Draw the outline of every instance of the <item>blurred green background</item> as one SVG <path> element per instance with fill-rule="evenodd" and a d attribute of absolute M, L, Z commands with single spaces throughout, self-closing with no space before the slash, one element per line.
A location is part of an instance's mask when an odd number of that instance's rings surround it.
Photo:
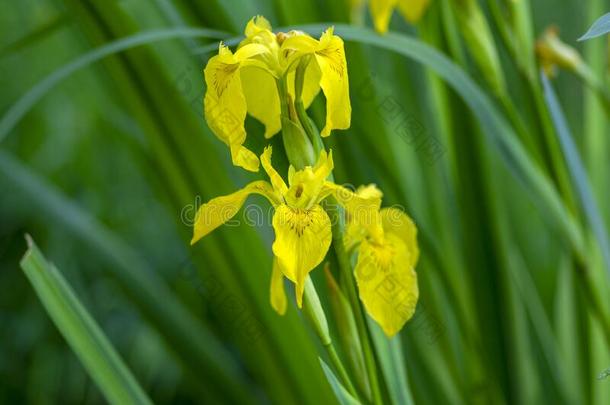
<path fill-rule="evenodd" d="M 261 226 L 224 226 L 191 249 L 188 244 L 195 205 L 234 190 L 257 176 L 231 166 L 228 149 L 212 135 L 202 116 L 203 68 L 220 39 L 239 36 L 250 17 L 261 13 L 276 27 L 315 23 L 350 23 L 349 0 L 155 0 L 84 1 L 0 0 L 0 113 L 5 119 L 16 102 L 48 75 L 95 48 L 119 38 L 149 30 L 184 26 L 216 29 L 218 36 L 162 40 L 112 55 L 72 73 L 45 94 L 0 141 L 0 403 L 99 403 L 105 400 L 49 318 L 18 264 L 26 248 L 23 234 L 30 233 L 50 260 L 57 265 L 155 403 L 233 403 L 328 404 L 337 403 L 319 365 L 315 338 L 291 300 L 286 317 L 276 316 L 268 302 L 272 232 L 266 217 Z M 462 98 L 422 65 L 378 48 L 346 41 L 353 113 L 351 130 L 335 132 L 327 141 L 334 154 L 338 182 L 357 184 L 377 183 L 385 192 L 384 205 L 402 205 L 419 226 L 422 257 L 417 268 L 421 292 L 417 312 L 396 340 L 402 344 L 410 389 L 417 404 L 523 403 L 610 404 L 610 382 L 596 377 L 610 366 L 607 275 L 599 251 L 578 204 L 562 190 L 563 200 L 585 235 L 585 266 L 531 191 L 524 187 L 514 166 L 486 136 Z M 563 71 L 553 81 L 606 225 L 610 222 L 610 204 L 608 119 L 592 92 L 575 76 Z M 530 5 L 535 36 L 552 23 L 560 27 L 562 39 L 582 52 L 592 69 L 602 78 L 607 71 L 608 39 L 575 42 L 597 17 L 610 10 L 608 0 L 536 0 Z M 434 0 L 416 29 L 394 12 L 391 29 L 418 38 L 452 58 L 493 100 L 464 43 L 452 30 L 460 30 L 446 0 Z M 531 140 L 543 139 L 539 115 L 527 85 L 485 4 L 511 98 Z M 554 185 L 552 170 L 528 148 L 529 157 Z M 324 105 L 320 96 L 311 109 L 318 124 L 323 121 Z M 327 308 L 324 275 L 319 268 L 313 274 Z M 246 124 L 250 134 L 262 133 L 261 125 L 250 118 Z M 274 158 L 286 165 L 277 135 Z M 262 136 L 248 136 L 256 150 L 262 149 Z M 267 217 L 265 201 L 254 196 L 250 201 L 261 204 Z M 403 123 L 408 122 L 409 136 L 400 136 Z M 600 299 L 591 299 L 591 283 Z"/>

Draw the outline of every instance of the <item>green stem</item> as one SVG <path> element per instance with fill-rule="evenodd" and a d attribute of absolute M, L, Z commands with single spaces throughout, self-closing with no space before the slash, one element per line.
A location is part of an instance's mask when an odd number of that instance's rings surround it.
<path fill-rule="evenodd" d="M 349 393 L 356 398 L 361 399 L 352 383 L 350 378 L 333 345 L 329 344 L 324 346 L 333 366 L 338 374 L 340 379 L 346 387 Z"/>
<path fill-rule="evenodd" d="M 311 119 L 307 114 L 302 99 L 302 91 L 306 68 L 307 68 L 309 61 L 309 56 L 308 58 L 300 62 L 296 70 L 295 77 L 295 98 L 294 105 L 297 116 L 309 139 L 313 145 L 315 154 L 318 155 L 320 151 L 324 149 L 324 147 L 319 132 Z"/>
<path fill-rule="evenodd" d="M 376 361 L 373 351 L 372 344 L 361 305 L 357 295 L 357 291 L 352 274 L 352 268 L 343 241 L 343 233 L 344 227 L 342 210 L 338 209 L 338 202 L 333 198 L 329 198 L 329 203 L 334 204 L 333 215 L 331 219 L 332 224 L 333 244 L 339 265 L 341 276 L 347 291 L 347 295 L 353 311 L 364 354 L 364 358 L 374 404 L 383 404 L 377 373 Z"/>
<path fill-rule="evenodd" d="M 347 389 L 355 398 L 359 398 L 358 394 L 343 364 L 337 354 L 332 342 L 329 331 L 327 320 L 318 295 L 312 280 L 308 277 L 305 285 L 303 305 L 303 311 L 319 338 L 328 355 L 331 362 L 341 381 Z"/>
<path fill-rule="evenodd" d="M 315 157 L 319 151 L 319 144 L 314 153 L 311 142 L 315 138 L 311 135 L 313 130 L 313 124 L 305 114 L 300 95 L 304 70 L 300 70 L 301 81 L 296 94 L 301 112 L 307 120 L 300 121 L 298 114 L 287 90 L 286 82 L 282 79 L 277 81 L 277 87 L 281 102 L 282 137 L 288 160 L 297 170 L 307 166 L 313 166 L 315 162 Z M 326 318 L 312 280 L 308 278 L 304 293 L 304 312 L 318 335 L 338 376 L 350 394 L 356 398 L 361 399 L 333 345 L 328 330 Z M 306 129 L 302 126 L 305 121 Z"/>
<path fill-rule="evenodd" d="M 377 373 L 377 368 L 371 340 L 357 292 L 352 275 L 352 269 L 343 241 L 344 226 L 343 217 L 343 211 L 334 197 L 329 197 L 328 202 L 333 208 L 329 213 L 331 217 L 334 249 L 339 263 L 340 271 L 346 287 L 349 301 L 353 311 L 359 336 L 362 343 L 366 368 L 374 404 L 383 404 Z M 324 148 L 319 132 L 305 110 L 301 95 L 305 72 L 308 61 L 306 60 L 301 62 L 297 68 L 295 76 L 295 112 L 308 137 L 313 144 L 316 154 Z M 333 181 L 332 172 L 329 177 Z"/>
<path fill-rule="evenodd" d="M 599 290 L 595 284 L 589 271 L 589 267 L 584 263 L 582 263 L 577 260 L 575 263 L 576 270 L 581 282 L 581 285 L 585 292 L 585 296 L 592 310 L 593 314 L 597 319 L 602 330 L 607 345 L 610 347 L 610 320 L 602 302 L 602 299 L 599 294 Z"/>
<path fill-rule="evenodd" d="M 582 63 L 575 71 L 576 76 L 580 78 L 597 96 L 607 115 L 610 116 L 610 93 L 604 84 L 586 64 Z"/>

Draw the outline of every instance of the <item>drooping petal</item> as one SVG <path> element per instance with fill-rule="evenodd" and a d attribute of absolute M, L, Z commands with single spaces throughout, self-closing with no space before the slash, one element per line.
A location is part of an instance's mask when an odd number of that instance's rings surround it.
<path fill-rule="evenodd" d="M 355 270 L 355 276 L 357 283 L 360 297 L 368 314 L 380 325 L 388 337 L 393 337 L 414 314 L 419 294 L 416 273 L 413 267 L 409 266 L 410 254 L 402 240 L 394 235 L 390 234 L 385 237 L 383 244 L 372 243 L 367 240 L 363 241 L 359 249 L 358 260 Z"/>
<path fill-rule="evenodd" d="M 294 34 L 290 35 L 285 35 L 281 47 L 281 54 L 283 58 L 283 65 L 286 71 L 294 70 L 300 58 L 304 55 L 314 54 L 319 45 L 319 41 L 306 34 L 298 35 L 300 34 Z"/>
<path fill-rule="evenodd" d="M 213 133 L 226 144 L 230 147 L 233 164 L 251 171 L 258 171 L 258 158 L 253 153 L 242 146 L 246 137 L 244 125 L 247 110 L 245 97 L 243 93 L 239 70 L 244 60 L 266 51 L 264 47 L 253 44 L 246 46 L 234 54 L 225 46 L 221 44 L 219 48 L 219 54 L 210 59 L 204 71 L 207 88 L 204 100 L 204 111 L 206 120 Z"/>
<path fill-rule="evenodd" d="M 279 315 L 283 315 L 286 313 L 287 305 L 287 299 L 285 291 L 284 282 L 284 276 L 279 266 L 278 260 L 274 257 L 273 261 L 271 281 L 270 284 L 270 302 L 272 307 Z"/>
<path fill-rule="evenodd" d="M 231 219 L 240 209 L 249 195 L 255 193 L 262 195 L 269 199 L 274 206 L 280 203 L 279 197 L 275 193 L 271 185 L 265 181 L 256 181 L 249 184 L 244 188 L 226 196 L 216 197 L 200 207 L 196 215 L 194 227 L 193 237 L 191 241 L 191 245 L 195 243 L 218 227 Z"/>
<path fill-rule="evenodd" d="M 280 102 L 274 77 L 268 72 L 257 66 L 249 66 L 241 69 L 242 88 L 246 99 L 247 107 L 247 112 L 252 116 L 265 125 L 265 137 L 269 138 L 278 133 L 281 129 L 280 108 Z"/>
<path fill-rule="evenodd" d="M 343 241 L 345 248 L 348 252 L 354 248 L 364 240 L 366 236 L 367 232 L 366 228 L 360 225 L 358 222 L 349 220 L 346 221 L 345 230 L 343 236 Z"/>
<path fill-rule="evenodd" d="M 351 106 L 349 94 L 349 82 L 343 41 L 340 37 L 333 35 L 333 29 L 332 27 L 325 31 L 320 39 L 318 48 L 315 53 L 315 57 L 321 72 L 320 86 L 326 98 L 326 122 L 324 127 L 321 132 L 321 136 L 325 137 L 330 135 L 331 130 L 336 129 L 346 129 L 350 127 L 351 119 Z"/>
<path fill-rule="evenodd" d="M 417 230 L 416 226 L 410 217 L 400 209 L 392 207 L 380 209 L 380 215 L 382 220 L 382 224 L 385 234 L 393 234 L 401 239 L 404 243 L 409 253 L 410 260 L 408 261 L 408 265 L 414 268 L 416 266 L 419 256 L 419 249 L 417 241 Z"/>
<path fill-rule="evenodd" d="M 290 208 L 286 205 L 280 205 L 276 210 L 273 219 L 273 227 L 275 231 L 275 239 L 272 249 L 279 262 L 283 274 L 290 280 L 295 283 L 296 297 L 299 309 L 302 305 L 302 300 L 306 277 L 324 258 L 329 248 L 332 236 L 330 219 L 321 206 L 317 205 L 308 210 Z"/>
<path fill-rule="evenodd" d="M 348 251 L 352 249 L 361 242 L 362 242 L 371 229 L 371 226 L 366 226 L 366 224 L 359 221 L 349 209 L 346 213 L 346 217 L 345 232 L 343 236 L 343 243 Z M 368 184 L 370 185 L 358 187 L 355 194 L 359 197 L 371 201 L 378 201 L 381 205 L 381 198 L 383 197 L 383 193 L 373 184 Z M 375 219 L 373 222 L 381 227 L 381 220 Z M 376 230 L 372 230 L 374 235 Z"/>
<path fill-rule="evenodd" d="M 378 212 L 381 204 L 381 193 L 371 192 L 358 193 L 352 191 L 346 187 L 327 181 L 326 181 L 319 195 L 318 201 L 332 194 L 336 199 L 339 204 L 345 208 L 347 217 L 352 221 L 365 228 L 367 232 L 376 231 L 374 228 L 381 227 L 379 216 Z"/>
<path fill-rule="evenodd" d="M 370 0 L 369 5 L 370 10 L 373 21 L 376 31 L 383 34 L 387 32 L 390 20 L 393 10 L 396 6 L 397 0 Z"/>
<path fill-rule="evenodd" d="M 429 5 L 430 0 L 398 0 L 398 7 L 400 12 L 407 21 L 414 23 L 418 22 L 421 18 Z"/>
<path fill-rule="evenodd" d="M 273 167 L 271 163 L 272 150 L 272 146 L 267 146 L 261 156 L 261 162 L 263 167 L 270 179 L 272 185 L 276 192 L 283 196 L 286 192 L 288 188 L 282 178 Z"/>

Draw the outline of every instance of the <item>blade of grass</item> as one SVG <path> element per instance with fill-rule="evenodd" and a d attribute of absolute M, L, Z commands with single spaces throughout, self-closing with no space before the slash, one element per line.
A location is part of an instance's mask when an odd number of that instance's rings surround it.
<path fill-rule="evenodd" d="M 153 404 L 131 373 L 97 324 L 81 303 L 74 292 L 57 269 L 47 262 L 29 235 L 26 235 L 28 249 L 20 264 L 49 315 L 59 330 L 81 361 L 108 401 L 113 404 Z"/>
<path fill-rule="evenodd" d="M 218 387 L 226 387 L 227 393 L 242 401 L 250 402 L 243 386 L 244 378 L 236 362 L 220 343 L 177 299 L 154 271 L 149 271 L 146 263 L 142 259 L 111 232 L 52 187 L 46 184 L 10 155 L 0 149 L 0 173 L 33 203 L 33 209 L 47 220 L 53 218 L 83 241 L 93 247 L 108 264 L 109 269 L 139 306 L 143 312 L 166 338 L 170 346 L 196 375 L 203 372 L 217 383 Z"/>
<path fill-rule="evenodd" d="M 590 28 L 583 36 L 578 39 L 578 41 L 583 41 L 604 35 L 610 32 L 610 13 L 607 13 L 594 22 Z"/>
<path fill-rule="evenodd" d="M 24 36 L 12 42 L 0 49 L 0 58 L 5 57 L 21 50 L 38 41 L 46 38 L 56 31 L 64 27 L 67 20 L 66 15 L 57 15 L 50 18 L 49 20 L 42 24 L 32 31 Z"/>
<path fill-rule="evenodd" d="M 373 322 L 370 318 L 367 318 L 369 328 L 376 351 L 382 374 L 384 375 L 384 379 L 388 387 L 389 394 L 393 404 L 408 405 L 414 404 L 409 385 L 400 338 L 398 337 L 392 339 L 388 339 L 378 325 Z"/>
<path fill-rule="evenodd" d="M 360 405 L 359 401 L 355 399 L 339 381 L 329 366 L 320 358 L 319 359 L 320 363 L 324 373 L 340 404 L 343 405 Z"/>
<path fill-rule="evenodd" d="M 103 58 L 131 48 L 163 40 L 179 38 L 200 37 L 220 39 L 229 35 L 219 31 L 197 28 L 170 28 L 143 32 L 114 41 L 84 54 L 55 71 L 39 82 L 22 96 L 18 101 L 13 104 L 0 120 L 0 143 L 7 136 L 34 105 L 55 86 L 75 72 Z"/>
<path fill-rule="evenodd" d="M 586 218 L 596 238 L 603 257 L 608 276 L 610 277 L 610 247 L 608 244 L 608 236 L 605 228 L 603 219 L 600 213 L 585 170 L 574 142 L 567 123 L 553 89 L 546 75 L 541 74 L 541 77 L 544 89 L 544 95 L 554 123 L 558 138 L 564 154 L 567 165 L 572 178 L 573 184 Z"/>

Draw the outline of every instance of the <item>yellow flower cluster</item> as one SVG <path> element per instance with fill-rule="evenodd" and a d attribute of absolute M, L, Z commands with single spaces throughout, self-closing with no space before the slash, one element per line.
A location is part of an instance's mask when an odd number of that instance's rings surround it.
<path fill-rule="evenodd" d="M 419 21 L 428 7 L 431 0 L 369 0 L 369 7 L 375 29 L 380 33 L 387 33 L 390 21 L 393 11 L 397 8 L 401 15 L 409 22 L 414 23 Z M 364 0 L 352 0 L 352 8 L 356 9 L 362 7 Z"/>
<path fill-rule="evenodd" d="M 221 43 L 218 54 L 210 59 L 204 71 L 207 88 L 204 103 L 205 117 L 214 134 L 229 146 L 234 164 L 250 171 L 258 171 L 259 163 L 257 156 L 243 145 L 246 138 L 244 123 L 247 113 L 265 125 L 265 138 L 273 137 L 281 128 L 281 102 L 277 87 L 279 80 L 287 79 L 289 95 L 294 98 L 294 82 L 295 70 L 300 63 L 306 63 L 302 95 L 306 109 L 321 89 L 327 100 L 326 124 L 320 135 L 328 136 L 333 129 L 346 129 L 350 127 L 351 111 L 346 61 L 343 42 L 330 28 L 317 40 L 299 31 L 274 34 L 268 21 L 261 16 L 251 19 L 245 30 L 245 39 L 239 45 L 235 53 Z"/>
<path fill-rule="evenodd" d="M 294 282 L 297 306 L 301 308 L 308 275 L 324 260 L 333 240 L 331 219 L 321 204 L 323 200 L 330 198 L 341 206 L 346 215 L 346 228 L 344 236 L 345 248 L 357 259 L 354 271 L 361 301 L 369 314 L 390 337 L 396 334 L 414 313 L 418 297 L 417 277 L 414 269 L 419 255 L 416 237 L 416 227 L 407 215 L 395 208 L 381 208 L 382 193 L 374 186 L 363 187 L 354 192 L 329 180 L 334 166 L 332 152 L 320 151 L 316 163 L 297 169 L 291 165 L 285 181 L 271 164 L 272 149 L 269 145 L 259 157 L 243 145 L 246 137 L 244 121 L 248 113 L 265 124 L 265 137 L 271 137 L 283 128 L 281 103 L 300 92 L 304 106 L 308 106 L 321 88 L 326 98 L 326 123 L 320 135 L 328 136 L 332 129 L 347 129 L 351 118 L 346 59 L 342 40 L 329 29 L 317 40 L 299 31 L 274 34 L 268 22 L 263 17 L 255 17 L 246 26 L 245 37 L 235 53 L 221 43 L 218 54 L 210 59 L 205 69 L 207 89 L 204 102 L 205 116 L 212 131 L 230 147 L 233 164 L 255 172 L 261 163 L 269 179 L 254 181 L 234 193 L 212 199 L 198 210 L 191 245 L 236 216 L 250 194 L 262 194 L 274 207 L 272 223 L 275 234 L 272 250 L 274 255 L 270 290 L 271 305 L 280 314 L 286 313 L 287 305 L 283 278 Z M 305 73 L 302 88 L 295 88 L 295 68 L 298 64 Z M 287 93 L 280 90 L 288 81 Z"/>

